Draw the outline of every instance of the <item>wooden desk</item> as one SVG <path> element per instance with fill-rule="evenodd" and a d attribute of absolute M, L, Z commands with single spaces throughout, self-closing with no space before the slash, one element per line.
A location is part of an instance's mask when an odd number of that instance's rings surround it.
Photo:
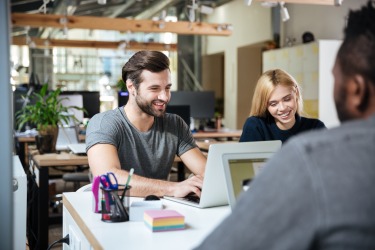
<path fill-rule="evenodd" d="M 24 169 L 27 165 L 29 152 L 28 153 L 28 148 L 30 144 L 34 144 L 35 142 L 35 135 L 31 136 L 17 136 L 17 139 L 18 141 L 21 145 L 22 149 L 19 153 L 20 158 L 24 159 L 22 163 L 24 167 Z M 79 134 L 79 140 L 80 142 L 84 142 L 85 140 L 85 135 L 83 135 Z"/>
<path fill-rule="evenodd" d="M 219 130 L 211 132 L 199 132 L 193 133 L 193 137 L 196 139 L 208 138 L 217 139 L 222 139 L 226 138 L 228 140 L 233 140 L 234 138 L 238 138 L 241 136 L 242 132 L 242 130 L 234 130 L 226 129 L 223 129 Z"/>
<path fill-rule="evenodd" d="M 236 143 L 236 141 L 221 141 L 209 140 L 207 141 L 196 141 L 196 143 L 200 149 L 204 152 L 208 152 L 209 148 L 209 147 L 211 144 L 232 143 Z"/>
<path fill-rule="evenodd" d="M 78 156 L 73 154 L 65 153 L 55 154 L 57 153 L 40 155 L 38 154 L 34 155 L 30 153 L 30 171 L 35 174 L 36 180 L 38 187 L 38 196 L 37 203 L 32 207 L 38 211 L 38 240 L 40 249 L 47 249 L 48 245 L 48 228 L 52 221 L 49 217 L 49 168 L 53 166 L 75 166 L 86 165 L 88 164 L 88 160 L 87 156 Z"/>
<path fill-rule="evenodd" d="M 24 168 L 26 168 L 28 161 L 28 148 L 30 143 L 35 143 L 35 136 L 16 136 L 17 139 L 20 144 L 20 152 L 18 152 L 18 156 L 19 155 L 22 162 L 21 162 Z"/>
<path fill-rule="evenodd" d="M 116 223 L 101 222 L 101 214 L 96 214 L 92 212 L 92 192 L 63 193 L 63 233 L 62 237 L 69 233 L 70 238 L 74 233 L 75 241 L 80 243 L 81 250 L 90 249 L 156 249 L 171 250 L 177 249 L 181 250 L 193 248 L 200 244 L 203 240 L 230 212 L 229 206 L 224 206 L 202 209 L 193 207 L 162 199 L 162 202 L 165 209 L 173 209 L 185 216 L 185 221 L 186 229 L 177 231 L 161 232 L 153 233 L 141 221 L 132 221 Z M 131 197 L 130 202 L 140 200 L 140 198 Z M 64 249 L 68 249 L 66 245 L 64 243 Z"/>
<path fill-rule="evenodd" d="M 37 154 L 30 154 L 30 169 L 31 173 L 35 173 L 37 185 L 38 185 L 39 189 L 38 191 L 39 197 L 37 204 L 38 205 L 33 207 L 38 211 L 38 233 L 39 243 L 40 249 L 47 249 L 48 245 L 48 228 L 52 221 L 49 217 L 49 168 L 53 166 L 59 166 L 64 167 L 73 166 L 88 165 L 88 156 L 80 156 L 73 154 L 64 152 L 59 154 L 54 153 L 52 154 L 45 154 L 41 155 Z M 174 161 L 178 163 L 178 177 L 179 181 L 185 179 L 184 172 L 184 166 L 180 158 L 176 156 Z"/>

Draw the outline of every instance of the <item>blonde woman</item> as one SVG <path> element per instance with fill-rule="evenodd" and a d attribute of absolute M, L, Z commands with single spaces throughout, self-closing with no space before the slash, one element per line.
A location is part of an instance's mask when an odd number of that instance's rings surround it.
<path fill-rule="evenodd" d="M 276 140 L 281 140 L 283 143 L 292 136 L 304 131 L 315 129 L 325 128 L 324 124 L 321 120 L 302 117 L 301 114 L 303 111 L 303 102 L 300 87 L 294 78 L 286 72 L 280 69 L 276 69 L 267 71 L 261 75 L 257 83 L 254 94 L 251 107 L 250 116 L 246 121 L 243 127 L 243 131 L 239 142 Z"/>

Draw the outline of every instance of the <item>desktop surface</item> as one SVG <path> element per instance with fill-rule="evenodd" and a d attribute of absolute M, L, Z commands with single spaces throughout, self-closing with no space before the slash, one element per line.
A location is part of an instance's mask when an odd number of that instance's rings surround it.
<path fill-rule="evenodd" d="M 191 249 L 199 245 L 203 240 L 230 212 L 229 206 L 224 206 L 206 209 L 201 209 L 169 201 L 162 199 L 164 209 L 173 209 L 185 216 L 185 222 L 186 228 L 183 230 L 153 233 L 145 226 L 143 222 L 132 221 L 128 222 L 113 223 L 101 222 L 101 214 L 96 214 L 92 212 L 92 192 L 74 192 L 72 193 L 63 193 L 64 215 L 64 224 L 63 228 L 69 228 L 67 224 L 72 222 L 69 222 L 68 213 L 72 216 L 75 222 L 82 231 L 89 243 L 93 249 L 115 249 L 122 245 L 124 249 Z M 142 200 L 142 198 L 131 197 L 130 202 Z M 64 235 L 68 232 L 63 232 Z M 85 242 L 81 241 L 82 245 Z"/>

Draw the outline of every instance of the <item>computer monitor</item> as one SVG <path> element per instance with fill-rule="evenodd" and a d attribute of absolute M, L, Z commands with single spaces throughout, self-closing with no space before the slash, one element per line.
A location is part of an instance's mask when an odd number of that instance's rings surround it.
<path fill-rule="evenodd" d="M 83 107 L 83 99 L 82 95 L 77 94 L 73 94 L 71 95 L 61 95 L 58 97 L 61 101 L 61 104 L 66 107 L 70 107 L 73 106 L 81 108 Z M 68 114 L 65 115 L 69 116 L 74 115 L 74 116 L 79 122 L 83 122 L 84 114 L 85 113 L 81 110 L 79 110 L 72 108 L 71 107 L 68 111 Z M 75 125 L 75 121 L 73 119 L 69 119 L 69 124 L 64 124 L 64 126 L 73 126 Z"/>
<path fill-rule="evenodd" d="M 66 95 L 81 95 L 83 99 L 83 107 L 87 112 L 88 113 L 84 113 L 84 118 L 92 118 L 95 114 L 100 113 L 100 92 L 98 91 L 65 91 L 60 94 L 61 96 Z"/>
<path fill-rule="evenodd" d="M 127 91 L 119 91 L 118 94 L 118 107 L 122 107 L 122 106 L 126 105 L 127 102 L 129 98 L 129 92 Z"/>
<path fill-rule="evenodd" d="M 179 115 L 185 122 L 189 127 L 190 125 L 190 106 L 188 105 L 167 105 L 166 109 L 166 113 L 170 113 Z"/>
<path fill-rule="evenodd" d="M 171 99 L 168 105 L 189 105 L 190 109 L 191 117 L 198 119 L 209 119 L 214 118 L 215 108 L 215 95 L 214 91 L 171 91 Z"/>

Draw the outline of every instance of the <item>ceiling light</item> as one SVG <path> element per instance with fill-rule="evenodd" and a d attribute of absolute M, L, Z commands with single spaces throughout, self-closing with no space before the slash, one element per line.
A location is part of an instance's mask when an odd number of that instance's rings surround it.
<path fill-rule="evenodd" d="M 261 2 L 261 6 L 264 7 L 269 8 L 276 7 L 278 4 L 278 2 L 271 1 L 273 2 Z"/>
<path fill-rule="evenodd" d="M 280 2 L 280 12 L 281 18 L 283 22 L 288 21 L 290 18 L 287 8 L 284 6 L 284 2 Z"/>
<path fill-rule="evenodd" d="M 126 45 L 127 45 L 125 41 L 121 41 L 120 43 L 119 41 L 118 50 L 125 50 L 126 49 Z"/>
<path fill-rule="evenodd" d="M 244 0 L 245 4 L 245 5 L 250 6 L 252 2 L 252 0 Z"/>
<path fill-rule="evenodd" d="M 344 0 L 335 0 L 334 2 L 335 6 L 341 6 L 343 1 Z"/>
<path fill-rule="evenodd" d="M 190 22 L 194 22 L 195 20 L 195 9 L 191 8 L 189 10 L 189 14 L 188 18 Z"/>
<path fill-rule="evenodd" d="M 162 21 L 161 22 L 160 21 L 158 25 L 159 29 L 164 29 L 165 27 L 165 23 L 166 22 Z"/>
<path fill-rule="evenodd" d="M 107 4 L 106 3 L 106 0 L 98 0 L 97 3 L 103 5 Z"/>

